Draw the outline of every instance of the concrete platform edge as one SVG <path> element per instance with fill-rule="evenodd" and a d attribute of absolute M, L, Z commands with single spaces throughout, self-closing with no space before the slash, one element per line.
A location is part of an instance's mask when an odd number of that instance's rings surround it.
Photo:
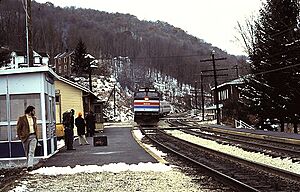
<path fill-rule="evenodd" d="M 131 133 L 136 142 L 149 154 L 154 158 L 160 163 L 168 165 L 170 163 L 168 162 L 159 156 L 157 155 L 149 149 L 137 138 L 133 132 L 133 129 L 131 129 Z"/>

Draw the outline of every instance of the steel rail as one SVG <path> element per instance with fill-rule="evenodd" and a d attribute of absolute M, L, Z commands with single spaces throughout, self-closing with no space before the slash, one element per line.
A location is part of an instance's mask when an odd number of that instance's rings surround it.
<path fill-rule="evenodd" d="M 203 164 L 175 150 L 157 141 L 149 136 L 141 127 L 141 132 L 150 140 L 160 146 L 185 159 L 186 159 L 200 167 L 209 175 L 213 177 L 217 178 L 225 184 L 230 186 L 237 190 L 247 192 L 258 192 L 260 191 L 244 183 L 237 180 L 222 173 Z"/>

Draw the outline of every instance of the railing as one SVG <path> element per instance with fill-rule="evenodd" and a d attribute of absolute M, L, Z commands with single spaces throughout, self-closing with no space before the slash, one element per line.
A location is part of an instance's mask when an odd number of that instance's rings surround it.
<path fill-rule="evenodd" d="M 241 120 L 235 120 L 235 127 L 237 128 L 252 129 L 256 129 L 254 127 L 249 125 Z"/>

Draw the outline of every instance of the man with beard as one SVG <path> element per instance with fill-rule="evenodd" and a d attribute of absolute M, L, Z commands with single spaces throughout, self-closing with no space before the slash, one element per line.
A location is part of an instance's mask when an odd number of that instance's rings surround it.
<path fill-rule="evenodd" d="M 27 157 L 27 170 L 32 170 L 33 168 L 34 159 L 34 155 L 38 140 L 37 139 L 37 120 L 35 116 L 35 107 L 31 106 L 28 106 L 25 111 L 25 115 L 19 117 L 17 124 L 17 133 L 19 138 L 22 142 L 26 157 Z"/>

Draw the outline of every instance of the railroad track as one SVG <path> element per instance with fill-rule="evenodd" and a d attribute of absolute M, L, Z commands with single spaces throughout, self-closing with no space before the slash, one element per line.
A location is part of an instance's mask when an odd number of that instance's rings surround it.
<path fill-rule="evenodd" d="M 18 179 L 19 179 L 27 173 L 23 168 L 14 168 L 6 169 L 2 168 L 4 169 L 0 169 L 0 191 L 9 191 L 9 190 L 14 184 L 17 178 Z"/>
<path fill-rule="evenodd" d="M 203 126 L 198 125 L 196 126 L 192 126 L 185 123 L 180 122 L 176 121 L 169 121 L 174 126 L 181 126 L 176 128 L 186 133 L 200 137 L 206 139 L 212 140 L 223 144 L 227 144 L 240 147 L 248 151 L 264 153 L 264 154 L 269 155 L 273 157 L 290 158 L 294 161 L 299 161 L 300 153 L 300 146 L 279 140 L 271 140 L 271 141 L 264 137 L 252 137 L 248 134 L 244 135 L 238 134 L 238 132 L 225 132 L 227 133 L 217 131 L 213 129 Z"/>
<path fill-rule="evenodd" d="M 238 191 L 300 191 L 300 175 L 295 174 L 264 165 L 251 162 L 226 154 L 203 147 L 177 138 L 170 135 L 159 129 L 151 129 L 145 130 L 141 129 L 146 136 L 152 141 L 173 153 L 178 155 L 188 161 L 195 164 L 204 172 L 208 175 L 219 180 L 224 184 Z"/>

